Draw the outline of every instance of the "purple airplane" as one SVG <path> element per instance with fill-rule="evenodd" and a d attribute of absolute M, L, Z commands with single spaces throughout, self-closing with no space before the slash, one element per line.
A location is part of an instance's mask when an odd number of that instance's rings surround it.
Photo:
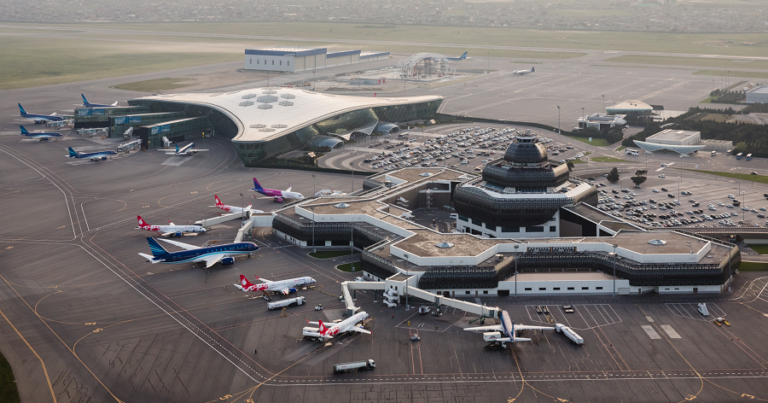
<path fill-rule="evenodd" d="M 261 199 L 265 199 L 272 198 L 274 202 L 278 203 L 282 203 L 286 199 L 290 199 L 301 200 L 305 197 L 300 193 L 295 192 L 291 192 L 291 186 L 289 185 L 288 189 L 284 190 L 266 189 L 262 187 L 256 178 L 253 178 L 254 186 L 253 190 L 268 197 L 261 197 Z"/>

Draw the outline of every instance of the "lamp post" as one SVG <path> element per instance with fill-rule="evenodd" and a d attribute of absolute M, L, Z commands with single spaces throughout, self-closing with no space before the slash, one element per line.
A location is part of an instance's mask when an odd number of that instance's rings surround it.
<path fill-rule="evenodd" d="M 681 154 L 679 155 L 680 159 L 680 182 L 682 182 L 683 178 L 682 168 L 683 164 L 683 155 Z"/>
<path fill-rule="evenodd" d="M 744 222 L 745 218 L 745 208 L 742 204 L 741 208 L 742 210 L 742 222 Z M 745 203 L 744 197 L 745 191 L 741 191 L 742 199 L 742 203 Z"/>
<path fill-rule="evenodd" d="M 487 55 L 487 59 L 488 63 L 487 66 L 488 66 L 487 69 L 489 74 L 490 68 L 490 54 L 488 51 Z"/>
<path fill-rule="evenodd" d="M 585 117 L 585 109 L 584 107 L 580 108 L 582 109 L 582 117 Z"/>
<path fill-rule="evenodd" d="M 561 134 L 561 117 L 560 119 L 561 114 L 560 111 L 561 109 L 559 105 L 557 105 L 558 111 L 558 134 Z"/>
<path fill-rule="evenodd" d="M 617 244 L 613 244 L 613 248 L 614 252 L 613 253 L 614 257 L 613 272 L 613 297 L 615 297 L 616 293 L 616 272 L 617 256 L 616 249 L 618 245 Z"/>
<path fill-rule="evenodd" d="M 605 99 L 605 95 L 603 93 L 602 97 L 602 101 L 603 105 L 604 113 L 606 112 L 604 103 Z"/>
<path fill-rule="evenodd" d="M 317 196 L 316 195 L 316 175 L 314 174 L 312 174 L 313 182 L 313 195 Z"/>
<path fill-rule="evenodd" d="M 244 198 L 243 193 L 240 193 L 241 199 L 241 228 L 244 224 L 244 214 L 245 216 L 244 209 Z"/>
<path fill-rule="evenodd" d="M 316 253 L 315 236 L 315 219 L 314 206 L 311 206 L 312 214 L 313 218 L 312 219 L 312 239 L 313 253 Z"/>
<path fill-rule="evenodd" d="M 515 253 L 515 273 L 514 271 L 515 279 L 515 298 L 517 298 L 517 285 L 518 265 L 518 257 L 517 253 L 518 251 L 519 245 L 514 245 Z"/>

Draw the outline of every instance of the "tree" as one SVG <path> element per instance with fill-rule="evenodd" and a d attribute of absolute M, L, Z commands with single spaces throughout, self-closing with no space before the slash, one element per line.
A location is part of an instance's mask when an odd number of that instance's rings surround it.
<path fill-rule="evenodd" d="M 607 180 L 612 183 L 615 183 L 619 181 L 620 177 L 619 172 L 618 174 L 618 169 L 614 167 L 609 173 L 607 177 Z"/>
<path fill-rule="evenodd" d="M 637 170 L 635 174 L 636 176 L 630 178 L 633 182 L 635 185 L 635 187 L 639 187 L 647 180 L 646 176 L 648 171 L 644 170 Z"/>

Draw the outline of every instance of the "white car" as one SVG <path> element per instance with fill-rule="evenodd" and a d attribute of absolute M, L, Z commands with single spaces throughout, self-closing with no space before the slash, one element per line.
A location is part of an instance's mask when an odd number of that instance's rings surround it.
<path fill-rule="evenodd" d="M 666 167 L 669 166 L 665 163 L 661 163 L 661 167 Z"/>
<path fill-rule="evenodd" d="M 724 207 L 725 205 L 724 203 L 720 202 L 718 202 L 717 205 L 721 207 Z"/>
<path fill-rule="evenodd" d="M 726 196 L 730 199 L 735 199 L 735 196 L 733 194 L 729 194 Z"/>
<path fill-rule="evenodd" d="M 651 190 L 655 193 L 659 193 L 660 191 L 658 189 L 654 188 Z"/>
<path fill-rule="evenodd" d="M 657 177 L 661 178 L 665 178 L 666 177 L 665 174 L 661 174 Z"/>

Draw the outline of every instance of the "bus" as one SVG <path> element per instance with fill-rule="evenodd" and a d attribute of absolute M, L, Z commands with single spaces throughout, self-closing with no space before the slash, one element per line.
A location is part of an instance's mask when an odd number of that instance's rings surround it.
<path fill-rule="evenodd" d="M 752 154 L 750 153 L 746 155 L 746 160 L 749 161 L 752 159 Z"/>
<path fill-rule="evenodd" d="M 626 149 L 625 152 L 626 155 L 637 156 L 639 156 L 639 151 L 634 149 Z"/>
<path fill-rule="evenodd" d="M 739 153 L 736 155 L 736 159 L 738 160 L 742 159 L 743 155 L 743 153 Z"/>

